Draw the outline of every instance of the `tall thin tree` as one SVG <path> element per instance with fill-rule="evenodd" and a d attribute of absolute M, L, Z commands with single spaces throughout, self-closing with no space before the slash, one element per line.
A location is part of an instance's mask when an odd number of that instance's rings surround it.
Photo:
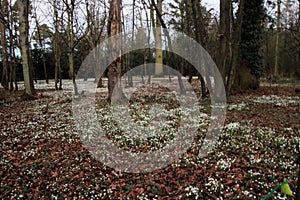
<path fill-rule="evenodd" d="M 34 93 L 34 89 L 31 68 L 31 64 L 29 55 L 29 38 L 28 40 L 29 34 L 29 11 L 30 1 L 28 0 L 18 0 L 19 21 L 20 27 L 19 26 L 20 32 L 20 38 L 21 54 L 22 58 L 23 74 L 24 78 L 25 92 L 29 95 L 33 95 Z"/>
<path fill-rule="evenodd" d="M 161 0 L 157 0 L 157 5 L 156 5 L 158 10 L 156 12 L 156 22 L 155 37 L 156 51 L 155 76 L 163 76 L 163 65 L 162 67 L 163 62 L 163 58 L 162 43 L 162 34 L 161 30 L 162 26 L 161 22 L 158 16 L 162 14 L 162 5 L 163 1 Z"/>
<path fill-rule="evenodd" d="M 70 4 L 68 0 L 63 0 L 64 3 L 66 7 L 67 17 L 67 35 L 68 51 L 69 71 L 69 76 L 72 80 L 75 95 L 79 94 L 78 93 L 78 90 L 76 82 L 75 71 L 74 55 L 75 45 L 74 41 L 75 37 L 74 28 L 74 15 L 76 3 L 76 0 L 70 0 Z"/>
<path fill-rule="evenodd" d="M 61 60 L 61 49 L 60 44 L 61 40 L 60 29 L 60 20 L 58 7 L 59 5 L 59 1 L 56 0 L 51 2 L 53 6 L 54 15 L 53 18 L 55 30 L 54 34 L 53 43 L 53 49 L 55 64 L 55 89 L 58 90 L 62 90 L 62 79 Z"/>
<path fill-rule="evenodd" d="M 277 0 L 277 20 L 276 27 L 277 25 L 276 38 L 275 55 L 274 73 L 274 77 L 277 78 L 278 78 L 279 72 L 279 68 L 280 52 L 279 46 L 280 44 L 280 39 L 281 23 L 281 0 Z"/>
<path fill-rule="evenodd" d="M 203 14 L 202 14 L 200 6 L 200 1 L 191 0 L 192 9 L 193 17 L 193 24 L 195 28 L 195 35 L 196 41 L 200 43 L 204 48 L 206 48 L 208 35 L 205 29 L 204 22 Z M 206 86 L 205 82 L 204 77 L 200 76 L 201 88 L 202 98 L 206 98 L 207 95 Z M 206 80 L 207 84 L 210 84 L 210 78 L 206 76 Z M 206 69 L 203 69 L 203 71 L 204 73 Z"/>
<path fill-rule="evenodd" d="M 46 83 L 49 84 L 48 76 L 47 71 L 46 59 L 45 55 L 45 51 L 44 38 L 42 38 L 41 29 L 41 27 L 39 21 L 37 17 L 37 11 L 35 8 L 34 17 L 36 25 L 37 33 L 36 31 L 37 35 L 37 40 L 39 45 L 41 49 L 41 54 L 43 63 L 44 75 Z"/>
<path fill-rule="evenodd" d="M 224 83 L 226 82 L 226 69 L 231 59 L 231 42 L 230 44 L 231 38 L 231 31 L 232 33 L 231 26 L 232 28 L 231 21 L 232 21 L 231 16 L 231 8 L 232 4 L 231 1 L 227 0 L 220 0 L 220 16 L 219 37 L 219 56 L 217 61 L 217 65 L 222 76 Z"/>
<path fill-rule="evenodd" d="M 2 46 L 2 75 L 1 82 L 2 86 L 6 89 L 9 89 L 9 73 L 8 66 L 9 68 L 8 55 L 8 46 L 7 42 L 8 22 L 8 4 L 7 0 L 0 0 L 0 42 Z"/>
<path fill-rule="evenodd" d="M 230 65 L 227 76 L 226 91 L 227 95 L 230 95 L 232 91 L 232 87 L 234 83 L 237 68 L 240 63 L 240 59 L 239 55 L 240 51 L 240 46 L 241 38 L 242 26 L 244 15 L 244 10 L 245 0 L 240 0 L 238 11 L 238 14 L 235 26 L 235 31 L 233 35 L 232 50 L 232 57 Z"/>
<path fill-rule="evenodd" d="M 109 53 L 111 53 L 112 58 L 116 58 L 118 59 L 114 60 L 108 68 L 108 88 L 109 92 L 108 99 L 110 101 L 117 102 L 122 100 L 123 96 L 123 94 L 121 88 L 121 78 L 122 68 L 121 51 L 120 40 L 115 39 L 111 39 L 111 44 L 109 48 Z M 108 28 L 107 26 L 108 32 L 108 36 L 110 37 L 115 36 L 120 33 L 121 33 L 122 29 L 121 16 L 121 10 L 122 0 L 111 0 L 110 3 L 109 15 Z"/>

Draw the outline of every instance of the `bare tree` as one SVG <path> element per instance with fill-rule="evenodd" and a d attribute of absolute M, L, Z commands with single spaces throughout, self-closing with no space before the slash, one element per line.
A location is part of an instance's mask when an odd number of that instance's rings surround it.
<path fill-rule="evenodd" d="M 231 90 L 235 80 L 237 66 L 240 64 L 239 56 L 240 48 L 239 46 L 241 41 L 241 35 L 243 18 L 244 14 L 243 13 L 245 0 L 240 0 L 237 19 L 235 27 L 235 32 L 233 36 L 232 59 L 230 65 L 230 66 L 227 77 L 227 82 L 226 86 L 227 90 L 226 91 L 228 96 L 231 92 Z"/>
<path fill-rule="evenodd" d="M 62 90 L 62 80 L 61 63 L 61 49 L 60 45 L 61 43 L 60 26 L 60 22 L 62 17 L 59 17 L 59 1 L 53 1 L 52 4 L 54 13 L 53 18 L 55 30 L 54 31 L 53 44 L 53 48 L 55 64 L 55 89 L 58 90 Z M 59 82 L 59 87 L 58 85 Z"/>
<path fill-rule="evenodd" d="M 151 24 L 152 22 L 154 26 L 154 13 L 153 7 L 150 2 L 150 6 L 149 7 L 145 1 L 146 0 L 142 0 L 143 8 L 143 9 L 145 12 L 147 28 L 147 42 L 148 48 L 150 45 L 151 31 Z M 151 82 L 151 71 L 148 66 L 148 69 L 146 66 L 147 63 L 150 58 L 151 54 L 151 50 L 149 47 L 148 50 L 145 54 L 144 59 L 144 70 L 145 74 L 148 74 L 148 77 L 147 84 L 150 84 Z M 141 26 L 142 28 L 142 18 L 140 13 Z M 149 19 L 149 15 L 148 10 L 150 10 L 150 17 Z M 153 26 L 152 26 L 153 29 L 155 27 Z M 142 14 L 142 11 L 141 12 Z"/>
<path fill-rule="evenodd" d="M 48 76 L 47 71 L 46 59 L 45 55 L 45 51 L 44 38 L 42 38 L 41 29 L 40 23 L 39 23 L 37 15 L 37 11 L 35 7 L 35 10 L 33 14 L 34 15 L 33 17 L 35 20 L 37 32 L 36 31 L 37 39 L 38 43 L 41 49 L 41 52 L 43 64 L 44 73 L 45 79 L 47 84 L 49 84 Z"/>
<path fill-rule="evenodd" d="M 193 24 L 195 28 L 195 35 L 196 41 L 200 43 L 204 48 L 206 48 L 208 37 L 207 33 L 205 29 L 204 20 L 202 12 L 200 7 L 200 3 L 199 1 L 191 0 L 192 9 L 193 13 Z M 206 98 L 207 94 L 204 77 L 200 76 L 202 98 Z M 207 84 L 211 85 L 210 82 L 210 77 L 206 77 Z M 204 72 L 207 69 L 203 69 Z"/>
<path fill-rule="evenodd" d="M 227 0 L 220 0 L 220 18 L 219 39 L 219 57 L 217 61 L 217 65 L 223 79 L 224 83 L 226 82 L 226 69 L 231 60 L 231 38 L 232 28 L 231 21 L 232 23 L 231 14 L 231 8 L 232 4 L 231 1 Z"/>
<path fill-rule="evenodd" d="M 18 86 L 16 78 L 16 65 L 17 67 L 16 55 L 15 50 L 18 44 L 17 32 L 16 23 L 17 25 L 16 15 L 17 17 L 16 9 L 13 8 L 13 5 L 12 0 L 10 0 L 9 3 L 8 22 L 9 30 L 9 41 L 10 45 L 9 46 L 9 50 L 10 54 L 8 54 L 10 73 L 9 79 L 10 85 L 10 91 L 14 90 L 15 88 L 16 92 L 18 90 Z"/>
<path fill-rule="evenodd" d="M 135 12 L 136 0 L 133 0 L 132 9 L 132 31 L 131 42 L 131 46 L 134 46 L 135 36 L 135 30 L 134 32 L 135 24 L 135 17 L 136 19 Z M 130 87 L 133 87 L 133 82 L 132 75 L 130 73 L 126 73 L 128 74 L 128 83 L 126 84 Z M 133 59 L 134 53 L 132 52 L 128 55 L 131 55 L 130 64 L 131 66 L 130 67 L 133 67 L 134 64 Z M 144 78 L 142 74 L 142 79 L 144 83 Z M 128 56 L 126 56 L 127 58 L 128 61 Z M 127 65 L 126 67 L 129 68 Z M 131 69 L 127 69 L 129 70 Z"/>
<path fill-rule="evenodd" d="M 167 38 L 168 43 L 168 47 L 171 52 L 173 51 L 172 43 L 171 42 L 171 38 L 169 33 L 167 29 L 167 27 L 162 17 L 162 15 L 157 6 L 158 5 L 156 5 L 154 0 L 151 0 L 151 3 L 155 10 L 158 18 L 159 19 L 165 35 Z M 183 83 L 182 78 L 179 73 L 177 76 L 178 80 L 181 93 L 181 94 L 185 94 L 186 92 L 186 90 Z"/>
<path fill-rule="evenodd" d="M 8 48 L 7 39 L 8 21 L 8 4 L 7 0 L 0 0 L 0 42 L 2 46 L 2 67 L 3 65 L 2 71 L 2 75 L 1 82 L 2 86 L 6 89 L 9 89 L 9 83 L 8 58 Z"/>
<path fill-rule="evenodd" d="M 76 48 L 80 42 L 80 41 L 86 37 L 86 33 L 83 22 L 79 19 L 79 14 L 78 14 L 82 6 L 83 1 L 81 0 L 63 0 L 63 1 L 65 12 L 67 16 L 66 20 L 67 26 L 66 24 L 67 42 L 68 61 L 69 65 L 69 77 L 71 78 L 73 85 L 75 95 L 78 95 L 78 88 L 76 83 L 75 62 L 74 58 L 75 56 L 75 52 Z"/>
<path fill-rule="evenodd" d="M 30 59 L 29 48 L 29 38 L 28 40 L 29 32 L 29 19 L 28 21 L 29 11 L 30 1 L 28 0 L 18 0 L 19 20 L 20 28 L 19 26 L 20 32 L 20 42 L 22 59 L 23 73 L 24 78 L 25 92 L 29 95 L 33 95 L 34 93 L 34 88 L 32 76 Z"/>
<path fill-rule="evenodd" d="M 75 46 L 74 39 L 75 41 L 74 22 L 74 13 L 76 4 L 76 0 L 70 0 L 70 2 L 67 0 L 63 0 L 65 7 L 66 5 L 67 19 L 67 36 L 68 52 L 69 70 L 69 76 L 72 80 L 75 95 L 79 94 L 78 93 L 78 90 L 75 78 L 77 77 L 75 77 L 74 52 Z"/>
<path fill-rule="evenodd" d="M 279 74 L 279 63 L 280 51 L 279 46 L 280 40 L 279 40 L 281 28 L 281 0 L 277 0 L 277 20 L 276 27 L 277 25 L 276 38 L 275 55 L 274 73 L 274 77 L 277 78 L 278 78 Z"/>
<path fill-rule="evenodd" d="M 122 67 L 121 52 L 120 41 L 118 40 L 111 40 L 111 45 L 109 51 L 111 54 L 112 58 L 117 58 L 108 68 L 108 88 L 109 92 L 108 99 L 110 101 L 117 102 L 122 100 L 123 98 L 123 94 L 121 88 L 121 79 Z M 121 16 L 121 10 L 122 0 L 111 0 L 110 2 L 109 15 L 108 28 L 107 26 L 108 32 L 108 36 L 111 37 L 121 33 L 122 29 Z M 113 94 L 114 91 L 114 96 Z"/>
<path fill-rule="evenodd" d="M 157 0 L 156 11 L 156 24 L 155 35 L 156 53 L 156 59 L 155 72 L 155 76 L 163 76 L 163 65 L 162 67 L 163 62 L 163 58 L 162 43 L 162 35 L 161 31 L 162 25 L 160 20 L 158 16 L 162 14 L 162 0 Z"/>
<path fill-rule="evenodd" d="M 193 37 L 192 24 L 193 22 L 192 17 L 191 2 L 189 0 L 185 0 L 184 3 L 184 9 L 186 16 L 182 18 L 184 18 L 184 22 L 185 34 L 190 37 Z M 192 82 L 193 74 L 192 66 L 189 63 L 188 66 L 188 77 L 189 75 L 188 82 L 190 83 Z M 187 65 L 186 59 L 182 58 L 182 65 L 185 66 Z M 184 71 L 183 69 L 182 71 Z M 180 9 L 180 6 L 179 7 Z M 183 14 L 183 11 L 182 12 Z M 183 75 L 183 72 L 182 73 Z"/>
<path fill-rule="evenodd" d="M 298 31 L 298 36 L 300 36 L 300 0 L 298 0 L 298 23 L 297 27 Z M 298 41 L 298 61 L 300 61 L 300 38 Z M 298 67 L 298 76 L 300 76 L 300 67 Z M 299 196 L 300 198 L 300 194 L 299 192 Z"/>
<path fill-rule="evenodd" d="M 106 8 L 106 1 L 100 2 L 97 0 L 85 0 L 85 4 L 86 12 L 87 13 L 86 18 L 87 26 L 85 35 L 87 40 L 89 44 L 90 50 L 93 50 L 94 50 L 101 41 L 103 38 L 103 34 L 107 17 Z M 93 55 L 94 59 L 98 63 L 99 56 L 97 56 L 97 52 L 93 51 Z M 97 87 L 103 87 L 103 84 L 102 77 L 100 77 L 98 83 Z M 102 3 L 102 9 L 103 14 L 101 17 L 100 14 L 101 10 L 99 2 L 100 3 Z M 89 73 L 89 70 L 85 72 L 85 73 Z"/>

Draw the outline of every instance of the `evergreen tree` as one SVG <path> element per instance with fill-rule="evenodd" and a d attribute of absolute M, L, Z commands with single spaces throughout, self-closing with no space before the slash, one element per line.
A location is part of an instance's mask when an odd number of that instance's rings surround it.
<path fill-rule="evenodd" d="M 250 69 L 252 74 L 257 78 L 261 77 L 263 69 L 263 56 L 262 52 L 263 36 L 263 22 L 266 16 L 264 5 L 264 0 L 252 0 L 250 1 L 245 1 L 244 12 L 244 17 L 242 25 L 241 41 L 240 48 L 241 46 L 240 53 L 242 63 L 246 64 L 246 66 Z"/>

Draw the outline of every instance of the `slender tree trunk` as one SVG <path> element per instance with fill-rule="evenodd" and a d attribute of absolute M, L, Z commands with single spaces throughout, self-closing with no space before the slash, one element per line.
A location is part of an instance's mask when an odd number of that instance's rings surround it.
<path fill-rule="evenodd" d="M 29 95 L 33 95 L 34 93 L 33 81 L 32 76 L 30 60 L 29 55 L 30 55 L 29 50 L 29 42 L 28 38 L 29 32 L 29 23 L 28 19 L 29 9 L 29 0 L 18 0 L 18 5 L 20 25 L 19 30 L 20 28 L 20 42 L 22 59 L 23 71 L 25 90 L 25 92 Z"/>
<path fill-rule="evenodd" d="M 298 30 L 300 36 L 300 0 L 298 0 Z M 300 61 L 300 38 L 298 42 L 299 43 L 298 46 L 298 64 Z M 300 66 L 298 66 L 298 77 L 300 77 Z"/>
<path fill-rule="evenodd" d="M 16 79 L 16 64 L 17 64 L 15 56 L 15 50 L 13 46 L 11 45 L 10 50 L 12 53 L 11 57 L 11 61 L 10 68 L 11 68 L 10 75 L 10 90 L 12 91 L 14 88 L 16 92 L 18 89 L 18 87 Z M 13 37 L 14 36 L 10 35 L 10 39 L 11 43 L 12 45 L 13 43 Z"/>
<path fill-rule="evenodd" d="M 146 74 L 147 68 L 147 53 L 145 50 L 143 60 L 142 76 L 142 83 L 145 84 L 146 82 L 145 83 L 145 79 L 147 72 Z M 143 28 L 142 12 L 142 11 L 141 9 L 139 12 L 140 24 L 140 28 L 144 29 Z M 146 19 L 147 25 L 149 24 L 148 21 L 148 16 L 146 12 Z M 148 42 L 148 37 L 147 40 Z M 150 31 L 149 32 L 150 34 Z"/>
<path fill-rule="evenodd" d="M 16 77 L 17 60 L 16 58 L 15 47 L 14 45 L 11 45 L 12 58 L 13 70 L 12 74 L 13 78 L 12 79 L 14 82 L 15 87 L 15 91 L 18 91 L 18 85 Z M 10 34 L 10 38 L 11 44 L 16 44 L 19 42 L 15 41 L 18 39 L 14 39 L 14 35 L 17 35 L 17 31 L 18 30 L 14 29 L 14 24 L 15 26 L 14 21 L 12 15 L 9 17 L 11 17 L 10 24 L 11 22 Z M 12 0 L 10 2 L 10 8 L 11 12 L 13 10 L 12 5 Z"/>
<path fill-rule="evenodd" d="M 134 46 L 135 36 L 134 30 L 135 26 L 135 8 L 136 0 L 133 0 L 132 8 L 132 12 L 133 16 L 132 17 L 132 38 L 131 43 L 132 47 Z M 128 85 L 129 87 L 133 87 L 133 81 L 132 76 L 129 72 L 128 75 Z M 134 65 L 134 59 L 133 61 L 134 54 L 132 53 L 128 54 L 130 55 L 130 67 L 132 68 Z M 144 77 L 142 73 L 142 79 L 144 83 Z M 129 66 L 127 70 L 131 70 L 129 68 Z"/>
<path fill-rule="evenodd" d="M 87 32 L 86 37 L 88 41 L 90 49 L 90 51 L 93 51 L 93 58 L 98 64 L 99 58 L 97 53 L 95 50 L 96 47 L 100 41 L 104 29 L 104 25 L 100 27 L 98 26 L 104 24 L 106 17 L 106 8 L 104 10 L 104 16 L 105 16 L 100 22 L 99 17 L 98 15 L 97 17 L 96 3 L 94 3 L 98 0 L 91 1 L 89 0 L 85 0 L 85 4 L 87 16 L 86 15 L 87 28 Z M 94 81 L 98 81 L 97 86 L 99 88 L 100 88 L 104 87 L 103 82 L 102 76 L 98 79 L 98 77 L 94 77 L 97 79 Z M 85 77 L 87 77 L 87 73 L 90 73 L 92 70 L 96 75 L 96 68 L 93 67 L 92 69 L 88 67 L 87 68 Z M 105 1 L 103 6 L 106 7 Z M 91 6 L 90 2 L 93 3 Z"/>
<path fill-rule="evenodd" d="M 80 94 L 78 92 L 78 90 L 75 78 L 77 77 L 75 77 L 74 62 L 74 52 L 72 51 L 68 53 L 69 68 L 70 72 L 69 70 L 69 75 L 72 81 L 74 89 L 74 94 L 76 95 Z"/>
<path fill-rule="evenodd" d="M 187 36 L 192 37 L 193 37 L 192 28 L 192 21 L 193 23 L 191 7 L 192 6 L 190 1 L 189 0 L 185 0 L 185 11 L 186 15 L 184 23 L 185 23 L 185 31 L 187 35 Z M 189 63 L 188 66 L 188 82 L 190 83 L 192 82 L 193 72 L 192 67 Z M 185 60 L 183 57 L 182 59 L 185 64 Z"/>
<path fill-rule="evenodd" d="M 195 28 L 195 33 L 196 41 L 201 44 L 204 48 L 206 48 L 207 38 L 207 34 L 205 30 L 204 21 L 200 6 L 200 2 L 193 0 L 191 0 L 192 9 L 193 13 L 193 21 Z M 204 77 L 200 76 L 201 88 L 202 98 L 206 98 L 207 95 L 206 86 L 205 82 Z M 211 85 L 210 84 L 210 78 L 205 76 L 207 84 Z M 205 75 L 205 69 L 203 69 Z"/>
<path fill-rule="evenodd" d="M 167 38 L 168 43 L 168 47 L 171 52 L 173 51 L 172 43 L 171 42 L 171 38 L 169 33 L 167 29 L 167 27 L 163 19 L 162 20 L 162 16 L 161 13 L 160 13 L 158 8 L 155 3 L 154 0 L 151 0 L 152 4 L 154 7 L 157 14 L 158 19 L 159 19 L 165 35 Z M 186 90 L 183 83 L 181 75 L 178 72 L 177 76 L 179 84 L 180 90 L 181 90 L 181 94 L 186 94 Z"/>
<path fill-rule="evenodd" d="M 46 84 L 49 84 L 48 76 L 47 72 L 47 68 L 45 55 L 44 51 L 42 57 L 43 62 L 44 76 L 45 76 Z"/>
<path fill-rule="evenodd" d="M 8 69 L 9 65 L 8 60 L 8 46 L 7 41 L 8 19 L 8 3 L 9 2 L 0 0 L 0 41 L 2 48 L 2 71 L 1 84 L 7 91 L 9 88 L 9 73 Z"/>
<path fill-rule="evenodd" d="M 239 64 L 240 64 L 239 55 L 240 49 L 239 47 L 241 39 L 241 35 L 243 18 L 243 13 L 245 0 L 240 0 L 238 14 L 235 31 L 233 40 L 232 55 L 232 60 L 230 66 L 229 73 L 228 71 L 227 86 L 227 91 L 226 91 L 228 96 L 230 95 L 234 81 L 235 81 L 236 70 Z"/>
<path fill-rule="evenodd" d="M 75 78 L 74 59 L 74 28 L 73 30 L 74 24 L 74 14 L 75 4 L 75 0 L 71 0 L 71 1 L 70 5 L 66 5 L 67 7 L 68 23 L 67 27 L 68 45 L 68 52 L 69 70 L 69 76 L 71 79 L 73 84 L 74 90 L 75 95 L 78 95 L 78 90 Z"/>
<path fill-rule="evenodd" d="M 37 17 L 35 16 L 36 25 L 37 27 L 38 39 L 41 50 L 42 56 L 43 66 L 45 79 L 47 84 L 49 84 L 49 82 L 47 72 L 46 60 L 45 55 L 45 51 L 43 42 L 41 36 L 40 27 Z"/>
<path fill-rule="evenodd" d="M 61 59 L 60 38 L 59 27 L 60 27 L 59 22 L 58 10 L 57 5 L 58 7 L 57 2 L 53 2 L 54 14 L 54 23 L 55 29 L 53 45 L 54 49 L 55 70 L 55 89 L 58 90 L 62 90 L 62 86 L 61 65 L 60 63 Z M 59 82 L 59 87 L 58 85 Z"/>
<path fill-rule="evenodd" d="M 12 91 L 14 90 L 14 60 L 12 56 L 12 53 L 10 53 L 9 56 L 9 61 L 10 59 L 9 66 L 10 71 L 9 76 L 9 90 Z M 14 51 L 14 50 L 12 46 L 12 45 L 8 48 L 10 48 L 10 52 Z"/>
<path fill-rule="evenodd" d="M 275 79 L 278 78 L 279 74 L 279 65 L 280 55 L 280 51 L 279 47 L 280 39 L 281 23 L 281 0 L 277 0 L 277 25 L 276 38 L 275 55 L 275 60 L 274 71 L 274 75 Z"/>
<path fill-rule="evenodd" d="M 97 84 L 97 88 L 104 88 L 103 79 L 101 74 L 101 78 L 100 76 Z M 94 51 L 94 55 L 93 56 L 96 61 L 96 63 L 99 63 L 99 59 L 100 59 L 97 55 L 96 51 Z M 97 76 L 96 79 L 98 78 Z"/>
<path fill-rule="evenodd" d="M 61 58 L 60 58 L 61 56 L 59 44 L 58 45 L 57 41 L 54 41 L 55 45 L 54 43 L 54 50 L 55 48 L 54 52 L 55 66 L 55 89 L 58 90 L 62 90 L 62 86 L 61 73 L 61 63 L 60 65 Z"/>
<path fill-rule="evenodd" d="M 8 75 L 8 61 L 7 44 L 6 31 L 6 27 L 4 23 L 0 23 L 0 29 L 1 37 L 0 35 L 2 47 L 2 76 L 1 83 L 3 87 L 7 90 L 9 89 L 9 87 L 8 80 L 9 82 Z"/>
<path fill-rule="evenodd" d="M 8 15 L 8 19 L 9 33 L 9 40 L 10 44 L 9 49 L 10 54 L 9 55 L 9 61 L 10 59 L 9 65 L 10 69 L 9 82 L 10 85 L 9 86 L 10 91 L 12 91 L 14 90 L 15 74 L 15 63 L 16 65 L 15 58 L 15 53 L 13 33 L 13 21 L 11 15 L 12 14 Z M 10 12 L 13 10 L 11 9 L 13 8 L 9 7 Z"/>
<path fill-rule="evenodd" d="M 122 65 L 121 63 L 122 68 L 121 71 L 121 75 L 122 77 L 122 72 L 126 72 L 129 67 L 129 54 L 124 54 L 126 55 L 122 55 L 121 59 Z M 126 29 L 125 23 L 123 22 L 125 22 L 125 18 L 124 11 L 125 10 L 121 9 L 121 31 L 127 32 Z M 127 39 L 125 34 L 123 34 L 122 37 L 122 41 L 125 41 Z M 125 81 L 125 85 L 126 87 L 127 83 L 126 77 L 124 77 Z M 132 31 L 134 28 L 133 26 L 133 28 Z M 126 73 L 125 76 L 127 75 Z"/>
<path fill-rule="evenodd" d="M 155 37 L 156 31 L 155 25 L 156 27 L 155 20 L 154 11 L 155 9 L 153 4 L 154 0 L 153 0 L 151 4 L 150 2 L 150 15 L 151 23 L 150 23 L 152 27 L 153 34 Z M 151 66 L 151 69 L 148 69 L 148 79 L 147 83 L 150 84 L 151 82 L 151 77 L 153 73 L 152 68 Z M 151 49 L 149 49 L 149 60 L 151 56 L 152 58 L 152 55 L 150 55 L 154 53 L 154 51 L 153 53 Z M 149 35 L 148 40 L 148 44 L 150 44 L 150 32 L 148 32 Z M 154 66 L 154 74 L 155 72 L 155 64 Z M 150 26 L 149 29 L 151 29 Z"/>
<path fill-rule="evenodd" d="M 161 15 L 162 11 L 162 0 L 157 0 L 157 4 L 156 6 L 158 10 L 157 9 L 156 16 L 156 29 L 155 33 L 156 55 L 155 75 L 156 76 L 160 77 L 163 76 L 163 59 L 162 42 L 162 36 L 161 29 L 162 27 L 161 22 L 158 16 L 159 15 Z"/>

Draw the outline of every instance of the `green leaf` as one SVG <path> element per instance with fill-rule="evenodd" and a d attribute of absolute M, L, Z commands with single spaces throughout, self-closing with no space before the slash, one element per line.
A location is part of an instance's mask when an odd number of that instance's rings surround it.
<path fill-rule="evenodd" d="M 287 182 L 281 186 L 281 191 L 284 195 L 285 194 L 289 196 L 293 196 L 293 193 L 291 189 L 290 188 L 289 184 Z"/>

